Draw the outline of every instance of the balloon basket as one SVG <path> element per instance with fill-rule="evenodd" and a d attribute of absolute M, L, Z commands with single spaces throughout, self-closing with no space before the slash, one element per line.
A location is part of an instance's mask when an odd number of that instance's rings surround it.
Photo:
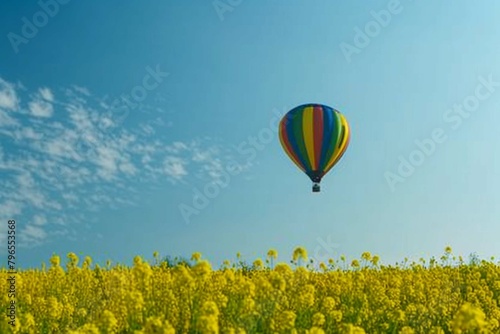
<path fill-rule="evenodd" d="M 314 183 L 312 187 L 312 192 L 320 192 L 320 185 L 318 183 Z"/>

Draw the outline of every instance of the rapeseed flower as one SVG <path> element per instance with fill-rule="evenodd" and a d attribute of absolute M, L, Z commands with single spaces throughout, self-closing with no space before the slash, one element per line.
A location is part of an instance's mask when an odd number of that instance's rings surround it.
<path fill-rule="evenodd" d="M 456 314 L 453 320 L 452 327 L 454 334 L 459 334 L 471 332 L 481 332 L 485 330 L 487 326 L 486 318 L 484 312 L 479 308 L 474 306 L 469 303 L 464 303 L 460 308 Z"/>
<path fill-rule="evenodd" d="M 378 256 L 365 252 L 357 263 L 334 266 L 334 260 L 319 264 L 321 270 L 317 271 L 311 267 L 293 267 L 281 262 L 272 270 L 262 270 L 266 265 L 257 259 L 250 268 L 241 260 L 232 269 L 228 265 L 218 270 L 213 269 L 208 261 L 194 257 L 196 264 L 180 263 L 173 268 L 160 263 L 152 264 L 137 256 L 132 267 L 121 265 L 101 267 L 85 257 L 81 265 L 75 253 L 68 253 L 68 263 L 62 267 L 59 256 L 52 255 L 49 268 L 19 270 L 16 277 L 17 293 L 17 326 L 14 332 L 4 312 L 1 316 L 0 333 L 59 333 L 82 334 L 111 333 L 232 333 L 236 334 L 271 333 L 423 333 L 435 334 L 500 333 L 500 266 L 492 260 L 475 260 L 467 265 L 460 257 L 452 258 L 450 250 L 445 248 L 444 262 L 421 260 L 417 263 L 405 261 L 395 266 L 380 265 Z M 7 291 L 9 274 L 6 269 L 0 269 L 0 290 Z M 0 298 L 0 307 L 6 311 L 11 300 L 4 293 Z M 269 252 L 268 260 L 277 258 L 277 253 Z M 295 261 L 305 259 L 296 252 Z"/>
<path fill-rule="evenodd" d="M 196 262 L 200 261 L 201 257 L 201 253 L 197 252 L 196 252 L 192 254 L 191 259 L 192 260 Z"/>
<path fill-rule="evenodd" d="M 294 250 L 293 254 L 293 258 L 292 256 L 293 261 L 301 261 L 299 260 L 307 261 L 308 255 L 306 249 L 302 247 L 298 247 Z"/>

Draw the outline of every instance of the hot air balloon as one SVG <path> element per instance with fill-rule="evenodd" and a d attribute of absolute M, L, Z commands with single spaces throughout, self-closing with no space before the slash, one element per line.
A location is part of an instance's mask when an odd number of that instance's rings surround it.
<path fill-rule="evenodd" d="M 330 107 L 319 104 L 305 104 L 294 108 L 285 115 L 280 122 L 279 127 L 279 135 L 282 147 L 291 160 L 313 181 L 312 192 L 320 192 L 320 181 L 342 157 L 349 143 L 350 137 L 350 129 L 345 117 L 338 111 Z"/>

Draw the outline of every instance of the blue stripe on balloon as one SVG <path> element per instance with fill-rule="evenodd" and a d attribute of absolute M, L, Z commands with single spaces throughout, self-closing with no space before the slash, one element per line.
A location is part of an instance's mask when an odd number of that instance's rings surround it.
<path fill-rule="evenodd" d="M 285 125 L 287 133 L 288 139 L 292 148 L 299 160 L 299 162 L 306 172 L 310 172 L 310 170 L 306 158 L 301 154 L 301 150 L 299 148 L 299 143 L 296 141 L 301 139 L 297 138 L 294 133 L 293 126 L 294 128 L 294 123 L 299 120 L 295 119 L 300 117 L 301 120 L 300 114 L 302 111 L 301 107 L 297 107 L 287 114 L 286 117 L 287 117 Z"/>

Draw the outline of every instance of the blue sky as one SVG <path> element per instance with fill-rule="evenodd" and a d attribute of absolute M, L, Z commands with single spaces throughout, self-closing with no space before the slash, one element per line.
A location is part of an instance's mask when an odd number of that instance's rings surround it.
<path fill-rule="evenodd" d="M 130 262 L 136 253 L 151 259 L 151 254 L 188 256 L 198 250 L 216 265 L 240 252 L 247 261 L 264 256 L 268 249 L 275 248 L 286 262 L 295 246 L 305 246 L 311 256 L 320 261 L 343 254 L 352 259 L 367 251 L 380 255 L 384 263 L 442 254 L 445 246 L 451 244 L 456 254 L 498 255 L 500 184 L 496 171 L 499 157 L 500 64 L 498 60 L 500 25 L 496 16 L 500 4 L 479 5 L 457 0 L 452 7 L 425 1 L 316 1 L 312 4 L 296 0 L 285 3 L 264 1 L 198 1 L 188 5 L 180 1 L 118 2 L 41 1 L 52 5 L 42 6 L 38 1 L 8 2 L 0 4 L 0 188 L 1 244 L 5 244 L 6 220 L 17 220 L 18 260 L 22 267 L 37 266 L 55 253 L 89 255 L 98 261 Z M 279 144 L 275 122 L 292 107 L 308 102 L 325 103 L 343 112 L 352 128 L 351 144 L 340 163 L 323 179 L 321 194 L 311 194 L 310 180 L 290 162 Z M 422 153 L 416 142 L 426 142 L 430 151 Z M 411 164 L 412 173 L 400 173 L 402 164 Z M 191 215 L 181 214 L 185 207 L 192 207 Z M 195 194 L 209 195 L 205 202 Z M 440 132 L 438 143 L 432 135 Z"/>

